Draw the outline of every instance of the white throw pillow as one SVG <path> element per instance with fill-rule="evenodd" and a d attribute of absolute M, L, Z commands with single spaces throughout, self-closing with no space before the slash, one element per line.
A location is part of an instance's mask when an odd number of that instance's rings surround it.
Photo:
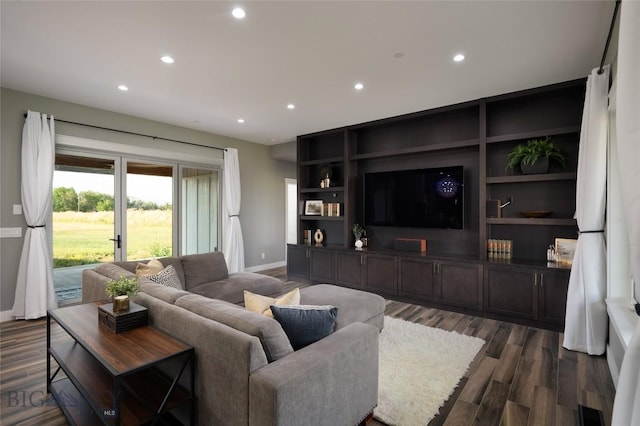
<path fill-rule="evenodd" d="M 162 269 L 159 273 L 152 275 L 147 276 L 150 280 L 157 283 L 168 287 L 172 287 L 178 289 L 183 290 L 182 284 L 173 265 L 168 265 L 166 268 Z"/>

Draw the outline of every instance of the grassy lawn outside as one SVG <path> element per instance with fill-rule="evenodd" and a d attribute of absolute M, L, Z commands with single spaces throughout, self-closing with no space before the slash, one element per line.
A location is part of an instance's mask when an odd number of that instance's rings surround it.
<path fill-rule="evenodd" d="M 78 212 L 53 212 L 53 248 L 54 268 L 65 267 L 109 261 L 113 261 L 113 242 L 108 240 L 114 237 L 114 212 Z M 127 243 L 127 259 L 133 260 L 154 257 L 167 256 L 171 254 L 172 240 L 172 210 L 141 210 L 129 209 L 127 215 L 128 234 Z"/>

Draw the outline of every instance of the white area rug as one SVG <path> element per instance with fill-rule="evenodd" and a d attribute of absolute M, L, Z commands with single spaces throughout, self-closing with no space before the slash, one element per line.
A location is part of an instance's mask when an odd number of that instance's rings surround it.
<path fill-rule="evenodd" d="M 439 409 L 452 393 L 477 353 L 485 343 L 482 339 L 417 324 L 386 316 L 384 328 L 380 335 L 379 388 L 378 406 L 374 411 L 375 418 L 389 425 L 398 426 L 424 426 L 438 413 Z"/>

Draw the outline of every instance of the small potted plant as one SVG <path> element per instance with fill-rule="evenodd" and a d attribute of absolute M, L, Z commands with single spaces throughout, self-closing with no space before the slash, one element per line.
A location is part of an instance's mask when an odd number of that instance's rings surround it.
<path fill-rule="evenodd" d="M 106 294 L 112 298 L 113 304 L 113 311 L 118 312 L 129 311 L 129 297 L 138 294 L 139 285 L 137 277 L 126 277 L 122 276 L 118 279 L 109 281 L 105 289 Z"/>
<path fill-rule="evenodd" d="M 352 232 L 355 238 L 355 245 L 356 249 L 361 250 L 363 246 L 362 236 L 364 235 L 366 231 L 363 227 L 356 223 L 352 225 Z"/>
<path fill-rule="evenodd" d="M 552 142 L 550 137 L 529 140 L 525 143 L 517 145 L 507 156 L 506 169 L 519 170 L 524 174 L 547 173 L 551 164 L 555 165 L 563 169 L 566 165 L 567 155 L 565 151 Z"/>

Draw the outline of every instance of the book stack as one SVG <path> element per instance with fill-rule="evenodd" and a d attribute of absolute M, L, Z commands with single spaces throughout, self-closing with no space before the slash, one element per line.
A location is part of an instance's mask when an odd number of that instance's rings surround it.
<path fill-rule="evenodd" d="M 322 214 L 322 216 L 335 217 L 340 217 L 341 215 L 341 204 L 339 203 L 323 203 Z"/>
<path fill-rule="evenodd" d="M 498 259 L 499 260 L 510 260 L 512 257 L 512 250 L 513 242 L 512 240 L 494 239 L 487 239 L 487 250 L 488 258 L 492 260 Z"/>
<path fill-rule="evenodd" d="M 307 245 L 311 245 L 313 240 L 313 231 L 310 229 L 305 229 L 303 232 L 303 244 Z"/>

